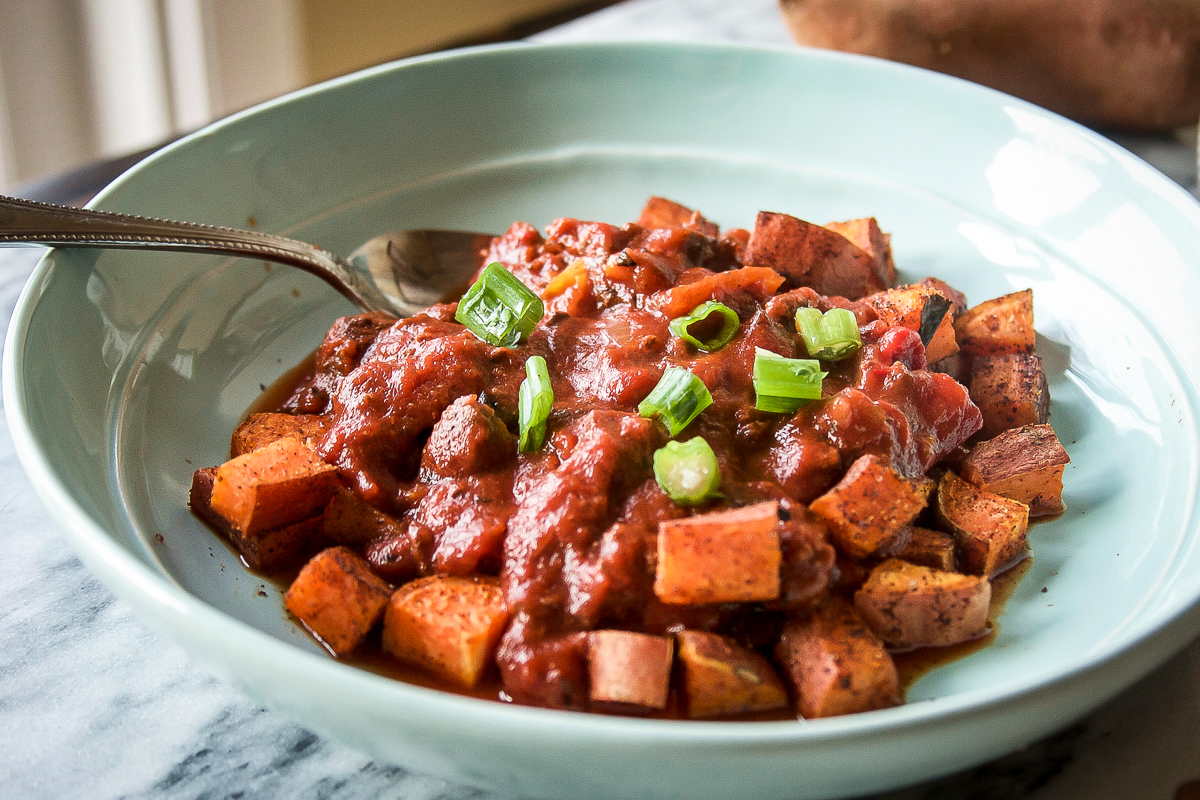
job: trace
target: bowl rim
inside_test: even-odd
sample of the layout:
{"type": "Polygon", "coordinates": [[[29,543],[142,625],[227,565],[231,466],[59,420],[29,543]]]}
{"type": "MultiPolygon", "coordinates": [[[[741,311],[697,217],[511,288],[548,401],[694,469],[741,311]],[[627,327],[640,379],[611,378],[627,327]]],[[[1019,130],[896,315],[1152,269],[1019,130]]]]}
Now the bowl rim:
{"type": "MultiPolygon", "coordinates": [[[[499,729],[520,720],[600,740],[635,738],[678,743],[729,742],[743,744],[802,743],[885,733],[978,711],[1064,684],[1154,637],[1200,601],[1200,592],[1157,611],[1157,618],[1056,669],[1043,670],[1022,681],[1003,686],[978,688],[882,710],[826,719],[749,722],[713,720],[667,720],[612,716],[505,704],[429,689],[380,676],[293,646],[205,603],[122,547],[74,501],[36,441],[24,395],[24,354],[29,322],[38,301],[53,278],[54,249],[44,252],[17,300],[5,337],[2,384],[6,418],[19,460],[41,500],[78,555],[117,595],[137,598],[178,621],[217,630],[232,625],[239,637],[236,650],[267,653],[322,681],[339,683],[346,692],[378,693],[389,705],[414,707],[421,713],[453,713],[499,729]]],[[[907,74],[954,91],[987,92],[1064,126],[1110,157],[1147,177],[1146,188],[1177,204],[1180,195],[1200,228],[1200,204],[1185,190],[1132,153],[1081,124],[988,87],[913,66],[860,55],[784,45],[674,41],[595,41],[587,42],[513,42],[475,46],[402,59],[305,87],[223,118],[163,147],[118,177],[86,205],[102,208],[132,175],[196,141],[273,108],[397,70],[443,61],[492,56],[497,53],[593,50],[745,53],[792,59],[811,59],[857,65],[871,61],[872,68],[907,74]]],[[[158,630],[179,641],[159,623],[158,630]]],[[[1186,524],[1195,529],[1194,514],[1186,524]]]]}

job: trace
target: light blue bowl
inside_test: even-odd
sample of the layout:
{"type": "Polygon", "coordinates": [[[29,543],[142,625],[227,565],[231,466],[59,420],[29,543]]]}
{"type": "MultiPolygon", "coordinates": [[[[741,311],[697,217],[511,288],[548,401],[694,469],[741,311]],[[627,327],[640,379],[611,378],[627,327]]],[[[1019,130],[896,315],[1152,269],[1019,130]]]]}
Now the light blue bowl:
{"type": "Polygon", "coordinates": [[[352,310],[336,293],[306,274],[253,261],[186,255],[52,250],[34,273],[14,316],[4,356],[4,401],[18,453],[33,482],[82,559],[123,599],[212,671],[309,727],[400,765],[518,794],[552,797],[821,798],[875,791],[967,767],[1027,744],[1087,712],[1159,664],[1200,630],[1200,564],[1195,521],[1200,274],[1200,206],[1170,181],[1100,136],[1029,105],[960,81],[889,63],[821,52],[686,44],[495,46],[405,61],[307,90],[221,122],[173,145],[123,176],[93,204],[106,209],[288,233],[345,254],[375,232],[414,226],[502,231],[515,218],[541,225],[565,215],[623,223],[653,194],[675,198],[727,226],[749,227],[760,208],[821,221],[872,215],[890,232],[904,278],[940,275],[976,301],[1031,286],[1054,400],[1052,422],[1070,454],[1063,516],[1031,530],[1036,559],[1006,606],[995,643],[918,680],[903,707],[838,719],[765,723],[672,722],[603,717],[487,703],[398,683],[331,661],[285,617],[277,591],[243,570],[229,550],[186,511],[191,471],[224,460],[231,428],[259,391],[315,347],[331,320],[352,310]]]}

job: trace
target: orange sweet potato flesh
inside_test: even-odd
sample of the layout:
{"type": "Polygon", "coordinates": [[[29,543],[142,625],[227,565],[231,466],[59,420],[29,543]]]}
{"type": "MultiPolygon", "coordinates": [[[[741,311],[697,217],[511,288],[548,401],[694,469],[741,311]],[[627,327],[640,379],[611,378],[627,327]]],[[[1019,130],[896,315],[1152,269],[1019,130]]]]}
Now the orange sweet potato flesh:
{"type": "Polygon", "coordinates": [[[210,501],[217,467],[198,469],[194,474],[189,495],[189,506],[195,515],[229,540],[249,568],[258,571],[280,570],[298,565],[318,549],[325,540],[322,534],[322,518],[317,516],[291,524],[245,534],[238,530],[227,520],[212,509],[210,501]]]}
{"type": "Polygon", "coordinates": [[[281,439],[288,438],[295,438],[308,445],[323,434],[328,425],[328,418],[324,416],[303,414],[295,415],[280,413],[251,413],[236,428],[231,438],[231,457],[237,457],[261,448],[281,439]]]}
{"type": "Polygon", "coordinates": [[[875,260],[843,235],[824,227],[782,213],[760,212],[745,252],[744,263],[748,266],[769,267],[785,277],[787,289],[808,286],[825,295],[841,296],[855,301],[887,287],[877,274],[875,260]]]}
{"type": "Polygon", "coordinates": [[[890,244],[891,236],[881,230],[875,218],[871,217],[851,220],[843,222],[831,222],[823,226],[842,235],[869,255],[875,261],[875,273],[884,286],[893,286],[896,280],[896,271],[890,244]]]}
{"type": "Polygon", "coordinates": [[[743,508],[659,522],[658,553],[654,590],[659,599],[668,604],[695,604],[762,601],[778,598],[780,589],[780,566],[782,558],[779,534],[778,501],[769,501],[743,508]]]}
{"type": "Polygon", "coordinates": [[[593,703],[612,704],[650,709],[663,709],[668,699],[673,656],[671,640],[665,637],[621,630],[598,630],[588,633],[588,665],[590,698],[593,703]]]}
{"type": "Polygon", "coordinates": [[[719,230],[717,225],[709,221],[697,212],[686,206],[662,197],[650,196],[637,221],[638,226],[649,229],[662,228],[688,228],[693,229],[713,238],[718,236],[719,230]]]}
{"type": "Polygon", "coordinates": [[[935,508],[939,525],[954,536],[957,544],[959,565],[965,573],[992,576],[1006,569],[1027,556],[1026,532],[1028,525],[1028,507],[1023,503],[984,491],[960,478],[952,472],[946,472],[938,485],[935,508]]]}
{"type": "Polygon", "coordinates": [[[768,710],[788,706],[788,697],[785,686],[772,664],[758,652],[743,647],[730,638],[713,633],[685,630],[676,634],[678,660],[681,665],[682,686],[687,716],[696,719],[768,710]]]}
{"type": "Polygon", "coordinates": [[[436,575],[416,580],[397,589],[388,605],[385,615],[382,644],[385,650],[404,662],[423,668],[433,674],[464,688],[470,688],[477,683],[493,659],[497,643],[508,621],[508,612],[503,591],[496,579],[436,575]]]}
{"type": "Polygon", "coordinates": [[[1034,424],[1004,431],[992,439],[976,445],[962,463],[961,474],[964,479],[986,491],[1028,504],[1030,517],[1061,513],[1064,507],[1062,500],[1062,481],[1065,468],[1070,459],[1051,427],[1044,424],[1034,424]]]}
{"type": "Polygon", "coordinates": [[[992,584],[987,577],[937,570],[896,559],[889,559],[876,566],[862,587],[855,593],[854,602],[859,613],[886,645],[902,649],[931,646],[948,646],[980,637],[987,632],[992,584]]]}
{"type": "Polygon", "coordinates": [[[854,462],[838,484],[810,504],[809,509],[827,524],[835,547],[850,555],[863,559],[897,539],[928,502],[928,481],[924,479],[907,479],[900,476],[893,468],[877,455],[868,453],[854,462]]]}
{"type": "Polygon", "coordinates": [[[1048,422],[1050,400],[1047,381],[1041,359],[1035,354],[1014,353],[973,358],[968,387],[971,399],[979,409],[983,417],[983,426],[975,436],[980,439],[990,439],[1007,429],[1048,422]]]}
{"type": "Polygon", "coordinates": [[[212,509],[243,534],[251,535],[256,532],[297,522],[320,514],[339,484],[337,468],[326,463],[312,450],[296,438],[285,438],[226,462],[217,469],[211,499],[212,509]]]}
{"type": "Polygon", "coordinates": [[[896,667],[881,641],[850,604],[835,598],[808,618],[786,624],[775,650],[776,659],[791,686],[798,714],[806,718],[830,717],[896,706],[902,701],[896,667]]]}
{"type": "Polygon", "coordinates": [[[764,267],[743,267],[706,276],[695,282],[676,286],[652,295],[647,302],[647,307],[673,319],[687,314],[709,300],[723,301],[730,292],[744,292],[760,302],[770,299],[784,282],[784,277],[772,269],[764,267]]]}
{"type": "Polygon", "coordinates": [[[959,348],[973,355],[994,355],[1014,353],[1033,353],[1036,340],[1033,315],[1033,299],[1031,290],[1023,290],[986,301],[968,310],[955,321],[954,326],[959,348]]]}
{"type": "Polygon", "coordinates": [[[290,586],[285,596],[285,607],[337,656],[342,657],[354,651],[380,619],[391,595],[391,587],[372,572],[368,564],[351,550],[339,546],[324,550],[308,562],[290,586]]]}

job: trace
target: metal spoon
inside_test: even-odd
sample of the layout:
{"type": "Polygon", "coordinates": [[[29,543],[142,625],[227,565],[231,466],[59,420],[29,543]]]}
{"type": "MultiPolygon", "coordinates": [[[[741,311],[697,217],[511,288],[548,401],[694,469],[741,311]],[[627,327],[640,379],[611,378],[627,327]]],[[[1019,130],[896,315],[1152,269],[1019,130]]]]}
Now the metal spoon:
{"type": "Polygon", "coordinates": [[[0,196],[0,244],[35,244],[75,247],[190,251],[255,258],[298,267],[318,276],[365,310],[409,316],[460,292],[481,265],[483,253],[492,238],[491,234],[442,230],[417,230],[394,232],[373,237],[344,259],[311,244],[268,233],[75,208],[0,196]]]}

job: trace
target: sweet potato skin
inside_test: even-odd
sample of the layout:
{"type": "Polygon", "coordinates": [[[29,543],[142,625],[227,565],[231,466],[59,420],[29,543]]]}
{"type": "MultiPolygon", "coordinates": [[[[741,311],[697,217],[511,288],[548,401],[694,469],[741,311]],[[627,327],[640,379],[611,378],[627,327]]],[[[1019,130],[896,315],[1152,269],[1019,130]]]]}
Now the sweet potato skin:
{"type": "Polygon", "coordinates": [[[666,637],[621,630],[598,630],[588,633],[588,652],[590,699],[593,703],[633,706],[646,709],[663,709],[667,704],[673,658],[672,641],[666,637]]]}
{"type": "Polygon", "coordinates": [[[509,618],[503,591],[495,579],[435,575],[415,580],[394,591],[385,613],[382,644],[384,649],[403,661],[420,667],[460,687],[469,688],[475,685],[492,662],[498,640],[509,618]]]}
{"type": "Polygon", "coordinates": [[[959,565],[965,573],[989,576],[994,575],[1026,557],[1028,553],[1026,534],[1028,523],[1028,507],[1020,502],[986,492],[963,480],[952,472],[946,472],[938,484],[936,505],[936,514],[940,527],[952,534],[956,541],[959,565]]]}
{"type": "Polygon", "coordinates": [[[245,535],[294,523],[320,514],[339,484],[337,468],[324,462],[315,452],[295,438],[285,438],[226,462],[217,469],[210,501],[211,507],[234,527],[245,535]]]}
{"type": "Polygon", "coordinates": [[[1027,504],[1031,517],[1061,513],[1064,509],[1062,498],[1064,470],[1070,459],[1051,427],[1044,424],[1034,424],[1002,432],[994,438],[976,445],[962,463],[961,474],[964,479],[982,489],[1027,504]]]}
{"type": "Polygon", "coordinates": [[[901,701],[898,673],[882,642],[850,604],[835,598],[806,619],[788,623],[784,628],[775,650],[776,658],[792,688],[798,714],[806,718],[820,718],[869,711],[898,705],[901,701]]]}
{"type": "Polygon", "coordinates": [[[657,563],[654,590],[659,599],[668,604],[697,604],[772,600],[779,596],[781,555],[777,501],[770,501],[744,508],[661,522],[659,526],[657,563]]]}
{"type": "Polygon", "coordinates": [[[888,646],[904,649],[931,646],[948,646],[977,638],[987,632],[992,583],[984,576],[958,574],[916,565],[897,559],[889,559],[876,566],[862,587],[855,593],[854,603],[861,616],[888,646]]]}
{"type": "Polygon", "coordinates": [[[864,558],[896,540],[927,503],[928,493],[927,479],[905,479],[875,454],[866,454],[855,461],[838,484],[810,504],[809,509],[828,525],[834,543],[840,550],[859,558],[864,558]]]}
{"type": "Polygon", "coordinates": [[[338,546],[324,550],[308,562],[290,586],[285,596],[285,607],[296,617],[330,650],[339,658],[356,650],[382,616],[391,595],[391,586],[372,572],[366,562],[347,548],[338,546]]]}
{"type": "Polygon", "coordinates": [[[719,634],[688,630],[676,634],[679,661],[682,675],[682,687],[687,716],[694,719],[782,708],[788,704],[786,688],[775,669],[767,659],[757,652],[741,646],[731,639],[719,634]]]}

